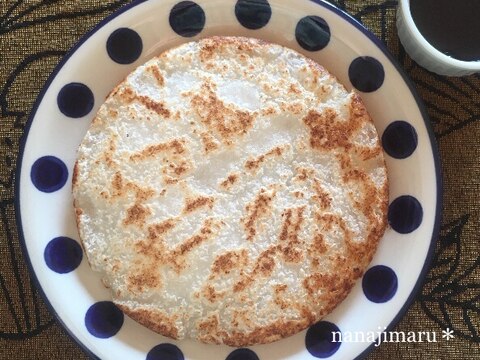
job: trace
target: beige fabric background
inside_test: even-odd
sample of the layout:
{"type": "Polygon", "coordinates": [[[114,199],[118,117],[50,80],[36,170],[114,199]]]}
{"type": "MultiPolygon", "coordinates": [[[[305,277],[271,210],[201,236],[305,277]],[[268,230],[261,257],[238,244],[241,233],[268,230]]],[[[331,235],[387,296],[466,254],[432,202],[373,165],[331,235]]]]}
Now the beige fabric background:
{"type": "MultiPolygon", "coordinates": [[[[444,212],[441,235],[437,245],[436,254],[427,282],[411,307],[394,330],[401,331],[436,331],[438,336],[447,325],[455,330],[455,339],[448,341],[438,338],[436,343],[385,343],[371,353],[367,359],[480,359],[480,243],[479,239],[480,135],[480,77],[476,75],[462,78],[448,78],[432,74],[416,65],[405,53],[398,40],[395,27],[395,1],[364,0],[360,1],[332,1],[355,16],[387,44],[391,51],[412,78],[419,93],[426,103],[441,152],[444,180],[444,212]]],[[[86,355],[48,311],[29,275],[19,243],[15,220],[14,197],[14,176],[20,140],[34,101],[50,73],[66,51],[84,34],[103,18],[130,1],[126,0],[1,0],[0,6],[0,231],[0,359],[87,359],[86,355]]]]}

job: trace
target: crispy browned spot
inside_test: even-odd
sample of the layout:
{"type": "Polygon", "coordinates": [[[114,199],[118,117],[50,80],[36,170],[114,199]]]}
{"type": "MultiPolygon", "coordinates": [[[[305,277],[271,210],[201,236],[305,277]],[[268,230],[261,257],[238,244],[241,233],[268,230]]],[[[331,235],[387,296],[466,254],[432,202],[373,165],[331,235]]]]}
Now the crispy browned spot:
{"type": "Polygon", "coordinates": [[[200,93],[194,95],[191,100],[192,109],[199,117],[202,123],[209,129],[217,133],[226,144],[231,143],[233,138],[246,134],[253,124],[255,118],[254,115],[246,111],[238,110],[233,109],[227,106],[217,97],[212,84],[205,82],[202,87],[200,93]]]}
{"type": "Polygon", "coordinates": [[[219,320],[217,314],[213,314],[204,320],[200,321],[197,325],[197,327],[199,334],[198,339],[204,342],[216,344],[220,344],[223,337],[227,336],[227,332],[220,330],[220,325],[219,320]]]}
{"type": "Polygon", "coordinates": [[[282,146],[277,146],[271,149],[265,153],[260,155],[255,158],[247,160],[244,165],[246,169],[253,172],[254,171],[258,170],[258,169],[267,158],[272,157],[278,157],[282,155],[285,150],[288,146],[289,145],[286,145],[282,146]]]}
{"type": "Polygon", "coordinates": [[[164,237],[167,233],[175,227],[178,221],[178,219],[174,218],[169,218],[161,222],[150,225],[147,230],[148,234],[147,238],[151,241],[155,241],[160,239],[164,237]]]}
{"type": "Polygon", "coordinates": [[[279,238],[280,244],[280,248],[284,261],[297,263],[301,261],[303,257],[302,242],[299,238],[299,233],[304,219],[303,214],[305,210],[306,206],[302,206],[300,207],[286,209],[282,214],[283,220],[284,218],[279,238]]]}
{"type": "Polygon", "coordinates": [[[185,199],[185,203],[183,211],[184,214],[192,212],[198,209],[203,207],[207,207],[212,210],[214,202],[214,197],[208,196],[198,196],[196,197],[188,197],[185,199]]]}
{"type": "Polygon", "coordinates": [[[202,132],[200,135],[202,141],[205,154],[208,154],[219,148],[219,144],[216,140],[214,136],[213,136],[207,132],[202,132]]]}
{"type": "Polygon", "coordinates": [[[306,181],[314,174],[314,170],[313,168],[297,167],[296,171],[298,172],[294,178],[294,181],[298,181],[302,182],[306,181]]]}
{"type": "Polygon", "coordinates": [[[288,93],[297,95],[301,94],[301,92],[297,85],[293,83],[291,83],[289,87],[288,93]]]}
{"type": "Polygon", "coordinates": [[[353,96],[351,101],[349,118],[345,121],[338,119],[338,115],[334,109],[328,108],[321,113],[311,109],[303,119],[310,132],[310,144],[312,148],[319,150],[331,150],[335,148],[342,148],[348,151],[353,145],[351,139],[353,134],[360,128],[363,123],[372,122],[363,104],[358,96],[353,96]]]}
{"type": "Polygon", "coordinates": [[[108,147],[101,155],[101,159],[110,167],[115,167],[115,162],[113,159],[113,155],[115,154],[116,150],[116,145],[117,137],[116,135],[112,135],[109,140],[108,147]]]}
{"type": "Polygon", "coordinates": [[[324,238],[323,234],[319,232],[318,232],[313,235],[313,236],[309,249],[310,254],[312,259],[316,259],[328,251],[328,248],[324,238]]]}
{"type": "Polygon", "coordinates": [[[207,285],[203,288],[202,293],[203,297],[207,299],[209,302],[214,303],[220,300],[225,296],[225,292],[216,291],[214,287],[211,285],[207,285]]]}
{"type": "Polygon", "coordinates": [[[256,278],[257,276],[267,277],[271,275],[275,266],[275,258],[274,258],[277,248],[276,246],[272,246],[266,250],[261,253],[257,259],[254,267],[252,273],[252,277],[256,278]]]}
{"type": "Polygon", "coordinates": [[[180,155],[186,152],[185,140],[181,139],[173,139],[173,140],[163,143],[148,146],[144,149],[137,153],[131,155],[130,158],[131,161],[138,161],[147,159],[147,158],[156,156],[160,153],[166,152],[170,152],[175,155],[180,155]]]}
{"type": "Polygon", "coordinates": [[[329,208],[331,204],[332,200],[331,196],[330,195],[327,191],[322,188],[320,181],[316,178],[314,178],[313,183],[313,188],[316,194],[312,197],[315,202],[319,205],[320,209],[325,210],[329,208]]]}
{"type": "Polygon", "coordinates": [[[144,205],[137,203],[128,208],[126,212],[127,212],[126,216],[123,221],[124,226],[125,225],[131,225],[133,224],[142,227],[145,223],[147,217],[152,214],[151,210],[147,207],[144,205]]]}
{"type": "Polygon", "coordinates": [[[124,187],[123,177],[119,171],[117,171],[114,175],[112,179],[111,185],[112,187],[112,196],[122,196],[124,187]]]}
{"type": "Polygon", "coordinates": [[[220,186],[227,190],[232,186],[235,184],[239,177],[239,174],[237,173],[233,173],[229,175],[228,176],[228,177],[220,183],[220,186]]]}
{"type": "Polygon", "coordinates": [[[72,177],[72,186],[75,187],[77,185],[79,173],[79,168],[78,161],[76,161],[74,167],[72,177]]]}
{"type": "Polygon", "coordinates": [[[229,274],[232,270],[237,269],[241,269],[247,264],[248,260],[248,253],[246,249],[236,250],[228,251],[222,254],[217,256],[212,265],[210,278],[213,278],[218,275],[225,275],[229,274]]]}
{"type": "Polygon", "coordinates": [[[127,315],[136,321],[150,329],[162,335],[175,339],[179,337],[178,329],[175,323],[178,318],[178,315],[172,315],[170,316],[161,312],[157,310],[153,310],[145,308],[136,308],[134,309],[130,306],[126,306],[122,304],[115,304],[127,315]]]}
{"type": "Polygon", "coordinates": [[[235,283],[232,290],[236,293],[243,291],[253,283],[257,279],[261,277],[268,277],[273,272],[275,265],[275,255],[278,249],[278,246],[271,246],[263,251],[256,259],[252,269],[248,273],[242,270],[239,278],[240,280],[235,283]]]}
{"type": "Polygon", "coordinates": [[[246,234],[247,240],[251,241],[256,236],[257,232],[257,224],[260,219],[264,218],[269,215],[270,211],[270,207],[273,200],[277,192],[273,189],[268,190],[263,187],[256,196],[251,202],[246,205],[245,209],[246,215],[241,221],[244,227],[246,234]]]}
{"type": "Polygon", "coordinates": [[[141,271],[137,273],[130,275],[127,280],[128,286],[129,291],[136,293],[140,293],[148,289],[160,287],[161,283],[159,275],[155,272],[155,268],[151,267],[148,271],[141,271]]]}
{"type": "Polygon", "coordinates": [[[302,103],[298,102],[289,102],[285,103],[281,103],[280,106],[280,107],[283,112],[291,113],[296,115],[300,115],[304,110],[304,106],[302,103]]]}
{"type": "Polygon", "coordinates": [[[118,92],[119,96],[123,101],[127,103],[131,103],[137,101],[143,105],[148,109],[155,112],[159,115],[163,116],[165,118],[169,118],[171,115],[170,111],[166,108],[165,104],[161,102],[157,102],[150,98],[146,96],[142,95],[137,95],[134,90],[129,87],[123,87],[122,91],[118,92]]]}
{"type": "Polygon", "coordinates": [[[147,67],[147,71],[151,72],[156,80],[159,86],[162,87],[164,86],[164,79],[161,73],[160,74],[160,70],[157,65],[153,64],[147,67]]]}
{"type": "Polygon", "coordinates": [[[174,249],[173,253],[174,257],[178,256],[182,256],[189,252],[197,246],[211,238],[213,235],[216,227],[220,224],[214,220],[216,219],[211,218],[207,218],[202,225],[199,231],[194,235],[186,239],[179,245],[174,249]]]}

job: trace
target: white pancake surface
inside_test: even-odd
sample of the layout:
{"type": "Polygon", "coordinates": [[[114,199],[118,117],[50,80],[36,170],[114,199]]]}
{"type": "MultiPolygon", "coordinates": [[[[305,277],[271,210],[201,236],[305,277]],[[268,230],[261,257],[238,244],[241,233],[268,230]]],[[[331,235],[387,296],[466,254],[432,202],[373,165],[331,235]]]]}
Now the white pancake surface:
{"type": "Polygon", "coordinates": [[[346,90],[335,78],[319,65],[290,49],[258,40],[238,37],[213,37],[185,44],[162,53],[134,71],[111,93],[99,110],[79,148],[74,172],[73,192],[79,232],[91,268],[101,273],[105,285],[111,289],[114,302],[130,317],[157,332],[174,339],[193,338],[203,342],[242,346],[274,341],[302,330],[322,318],[344,299],[369,264],[387,224],[388,187],[385,163],[377,132],[359,96],[346,90]]]}

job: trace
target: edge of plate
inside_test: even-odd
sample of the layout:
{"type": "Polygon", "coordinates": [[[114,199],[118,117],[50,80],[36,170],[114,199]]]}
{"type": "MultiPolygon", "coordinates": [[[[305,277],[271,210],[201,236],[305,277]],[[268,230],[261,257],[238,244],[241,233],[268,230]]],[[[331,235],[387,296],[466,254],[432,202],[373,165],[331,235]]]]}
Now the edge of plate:
{"type": "MultiPolygon", "coordinates": [[[[102,360],[76,336],[62,320],[46,296],[33,268],[24,238],[20,204],[20,180],[24,151],[31,125],[45,94],[60,70],[81,45],[106,24],[123,13],[140,4],[149,0],[135,0],[123,6],[100,21],[74,44],[61,59],[47,79],[35,101],[29,116],[26,122],[24,132],[20,140],[15,175],[14,203],[16,224],[21,248],[31,277],[40,295],[50,312],[60,324],[65,333],[72,338],[87,355],[96,360],[102,360]]],[[[415,285],[405,303],[384,331],[390,331],[405,315],[423,284],[433,258],[435,244],[439,234],[442,214],[442,177],[440,167],[440,157],[435,136],[431,127],[428,115],[422,100],[417,93],[412,81],[390,52],[384,43],[379,40],[373,33],[351,15],[337,7],[323,0],[308,0],[333,12],[354,26],[372,41],[383,52],[399,73],[411,92],[421,113],[428,133],[433,155],[435,168],[437,193],[436,199],[435,220],[430,244],[424,265],[415,285]]],[[[374,342],[354,359],[359,360],[364,358],[374,349],[374,342]]]]}

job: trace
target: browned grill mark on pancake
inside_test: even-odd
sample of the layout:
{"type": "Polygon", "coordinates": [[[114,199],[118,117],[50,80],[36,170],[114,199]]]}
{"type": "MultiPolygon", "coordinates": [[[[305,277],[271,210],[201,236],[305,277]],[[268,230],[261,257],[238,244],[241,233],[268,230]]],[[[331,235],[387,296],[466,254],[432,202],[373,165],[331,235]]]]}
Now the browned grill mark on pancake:
{"type": "Polygon", "coordinates": [[[108,143],[108,147],[101,153],[100,159],[99,159],[95,162],[98,164],[103,161],[107,164],[107,166],[112,168],[116,166],[115,162],[113,159],[113,155],[115,154],[116,150],[116,143],[118,136],[114,134],[111,134],[111,138],[110,136],[108,143]]]}
{"type": "Polygon", "coordinates": [[[299,166],[299,167],[296,168],[297,173],[295,177],[293,179],[294,181],[303,182],[307,181],[310,178],[314,175],[315,171],[313,168],[308,168],[299,166]]]}
{"type": "Polygon", "coordinates": [[[159,115],[163,116],[164,118],[168,118],[172,115],[171,114],[170,110],[167,109],[165,104],[162,102],[157,102],[150,98],[146,96],[137,96],[136,99],[148,109],[153,111],[159,115]]]}
{"type": "MultiPolygon", "coordinates": [[[[276,114],[277,112],[274,107],[269,107],[261,110],[261,115],[266,116],[270,116],[276,114]]],[[[265,84],[266,88],[268,84],[265,84]]]]}
{"type": "Polygon", "coordinates": [[[266,216],[268,216],[271,210],[270,208],[273,200],[276,195],[276,191],[273,189],[268,190],[264,188],[262,188],[251,202],[246,205],[245,210],[246,215],[241,221],[245,230],[247,240],[252,241],[257,233],[257,225],[258,221],[266,216]]]}
{"type": "Polygon", "coordinates": [[[118,111],[114,109],[109,109],[108,111],[108,115],[112,118],[114,119],[115,118],[118,116],[118,111]]]}
{"type": "Polygon", "coordinates": [[[147,239],[150,241],[157,241],[161,239],[171,230],[175,227],[178,222],[178,219],[174,218],[168,218],[162,222],[150,225],[147,230],[148,231],[148,235],[147,239]]]}
{"type": "Polygon", "coordinates": [[[156,79],[157,83],[160,87],[163,87],[165,85],[165,81],[164,78],[161,73],[159,68],[156,64],[152,64],[145,69],[150,72],[151,72],[155,79],[156,79]]]}
{"type": "Polygon", "coordinates": [[[136,293],[141,293],[148,289],[160,287],[161,283],[160,278],[155,272],[155,267],[152,266],[149,271],[143,271],[130,275],[127,280],[128,286],[129,291],[136,293]]]}
{"type": "Polygon", "coordinates": [[[276,285],[272,285],[274,298],[273,300],[274,304],[280,308],[282,310],[288,309],[292,304],[290,300],[285,298],[285,295],[287,291],[288,287],[286,284],[274,284],[276,285]]]}
{"type": "Polygon", "coordinates": [[[226,190],[228,190],[236,183],[239,178],[240,175],[237,173],[232,173],[227,176],[227,178],[220,183],[220,186],[226,190]]]}
{"type": "Polygon", "coordinates": [[[205,154],[209,154],[219,148],[219,144],[215,137],[210,134],[207,132],[202,132],[200,135],[203,146],[204,152],[205,154]]]}
{"type": "Polygon", "coordinates": [[[246,249],[239,250],[228,251],[222,254],[217,256],[212,265],[211,269],[211,273],[209,279],[213,279],[217,276],[226,275],[230,274],[231,271],[236,270],[241,270],[247,265],[248,261],[248,253],[246,249]]]}
{"type": "Polygon", "coordinates": [[[322,186],[320,181],[316,178],[313,179],[313,184],[312,184],[315,194],[312,198],[315,200],[316,204],[318,204],[321,210],[327,210],[331,205],[332,199],[330,195],[322,186]]]}
{"type": "Polygon", "coordinates": [[[193,235],[184,240],[178,245],[174,249],[170,250],[166,256],[167,261],[173,268],[178,274],[187,267],[186,260],[186,255],[194,249],[199,246],[203,243],[213,238],[218,230],[222,224],[222,222],[216,219],[212,218],[207,218],[203,223],[200,229],[193,235]]]}
{"type": "Polygon", "coordinates": [[[300,199],[304,198],[305,196],[303,192],[296,190],[297,191],[293,191],[292,194],[295,198],[300,199]]]}
{"type": "Polygon", "coordinates": [[[157,102],[150,98],[146,96],[142,95],[137,95],[135,91],[129,87],[125,85],[119,92],[118,90],[118,95],[125,103],[129,104],[135,101],[137,101],[147,108],[149,110],[153,111],[159,115],[165,118],[170,118],[171,114],[170,110],[167,109],[165,104],[161,102],[157,102]]]}
{"type": "Polygon", "coordinates": [[[149,208],[144,205],[137,203],[128,208],[126,212],[127,212],[126,216],[123,221],[124,226],[125,225],[136,225],[140,227],[144,225],[147,218],[149,216],[153,213],[152,212],[149,208]]]}
{"type": "Polygon", "coordinates": [[[122,196],[124,193],[124,184],[123,177],[121,173],[122,172],[117,171],[114,175],[111,182],[112,191],[111,196],[114,197],[122,196]]]}
{"type": "Polygon", "coordinates": [[[288,93],[297,95],[301,94],[301,90],[298,88],[297,84],[293,83],[291,83],[289,87],[288,93]]]}
{"type": "Polygon", "coordinates": [[[207,285],[203,288],[202,293],[203,297],[209,301],[209,302],[214,303],[218,301],[223,299],[225,295],[225,291],[218,291],[211,285],[207,285]]]}
{"type": "Polygon", "coordinates": [[[75,187],[77,184],[78,183],[79,169],[78,161],[76,161],[73,169],[72,180],[72,187],[75,187]]]}
{"type": "Polygon", "coordinates": [[[303,258],[302,242],[299,238],[299,234],[304,220],[303,214],[307,206],[302,206],[295,208],[287,208],[282,214],[283,219],[284,219],[279,237],[280,249],[282,256],[285,262],[289,262],[296,263],[300,262],[303,258]]]}
{"type": "Polygon", "coordinates": [[[280,157],[288,147],[288,145],[284,145],[280,146],[276,146],[265,153],[258,156],[252,159],[252,158],[246,161],[244,167],[249,171],[254,172],[259,169],[266,159],[272,157],[280,157]]]}
{"type": "Polygon", "coordinates": [[[320,232],[316,232],[313,236],[308,248],[308,252],[310,256],[312,264],[314,267],[318,267],[320,264],[320,258],[328,251],[328,247],[325,241],[324,235],[320,232]]]}
{"type": "Polygon", "coordinates": [[[174,315],[170,316],[161,312],[157,310],[150,309],[144,308],[134,308],[131,306],[127,306],[122,304],[116,303],[117,306],[126,314],[134,320],[154,331],[162,334],[173,339],[178,339],[179,333],[176,324],[175,324],[178,318],[178,315],[174,315]]]}
{"type": "Polygon", "coordinates": [[[210,239],[214,234],[216,228],[218,228],[218,222],[213,218],[207,218],[204,222],[197,234],[194,235],[186,239],[179,245],[174,249],[173,253],[174,257],[182,256],[191,251],[202,243],[210,239]]]}
{"type": "Polygon", "coordinates": [[[315,149],[320,150],[331,150],[337,148],[342,148],[346,150],[353,148],[352,135],[361,128],[362,123],[370,122],[370,118],[363,104],[358,96],[352,96],[352,100],[350,104],[349,114],[349,118],[345,121],[338,119],[338,113],[333,109],[327,107],[322,114],[311,109],[302,120],[309,129],[310,135],[310,146],[315,149]]]}
{"type": "Polygon", "coordinates": [[[295,115],[299,115],[303,113],[305,109],[304,105],[302,103],[298,102],[288,102],[286,103],[281,103],[280,105],[280,109],[285,113],[291,113],[295,115]]]}
{"type": "Polygon", "coordinates": [[[151,145],[147,147],[139,152],[130,155],[130,161],[139,161],[144,160],[148,158],[156,156],[161,153],[168,152],[172,153],[174,155],[182,155],[187,151],[185,143],[185,140],[181,139],[174,139],[167,142],[151,145]]]}
{"type": "Polygon", "coordinates": [[[212,210],[214,202],[214,197],[208,196],[198,196],[196,197],[188,197],[185,199],[185,203],[183,211],[184,215],[185,214],[192,212],[198,209],[203,207],[207,207],[212,210]]]}
{"type": "Polygon", "coordinates": [[[141,203],[153,197],[156,193],[154,189],[141,187],[135,183],[131,182],[126,182],[122,175],[120,171],[116,171],[112,178],[111,183],[111,191],[109,192],[105,190],[99,194],[106,199],[112,199],[124,197],[129,191],[135,194],[135,203],[141,203]]]}
{"type": "Polygon", "coordinates": [[[201,227],[196,234],[184,240],[178,245],[172,249],[167,247],[164,239],[168,232],[175,228],[179,220],[178,218],[169,218],[159,223],[151,225],[147,228],[148,234],[147,238],[134,244],[134,250],[138,254],[143,256],[137,260],[135,268],[137,270],[133,277],[129,279],[129,290],[140,292],[152,287],[157,287],[161,285],[158,273],[159,266],[165,265],[169,265],[179,274],[186,266],[185,257],[189,252],[214,236],[215,232],[220,227],[220,222],[212,218],[207,218],[203,223],[201,227]],[[143,287],[139,286],[143,281],[143,287]]]}
{"type": "Polygon", "coordinates": [[[244,271],[241,271],[240,280],[235,283],[233,287],[233,292],[236,293],[243,291],[253,283],[257,279],[263,277],[267,277],[272,274],[273,271],[276,264],[275,260],[275,256],[279,247],[275,245],[269,247],[261,253],[259,255],[255,261],[252,270],[248,272],[244,271]]]}
{"type": "Polygon", "coordinates": [[[199,333],[198,337],[200,341],[215,344],[221,344],[222,338],[228,336],[226,332],[220,330],[220,323],[219,319],[218,314],[213,314],[205,319],[199,322],[196,326],[199,333]]]}
{"type": "Polygon", "coordinates": [[[257,259],[251,275],[253,278],[257,278],[258,276],[267,277],[271,275],[273,271],[276,264],[274,256],[277,250],[277,246],[272,246],[260,254],[257,259]]]}
{"type": "Polygon", "coordinates": [[[165,235],[174,228],[178,220],[174,218],[169,218],[159,223],[148,226],[148,234],[147,238],[134,244],[133,248],[137,254],[142,255],[141,259],[137,259],[136,266],[139,272],[138,277],[141,273],[146,277],[150,276],[150,274],[157,271],[159,265],[165,264],[169,261],[168,250],[164,240],[165,235]]]}
{"type": "Polygon", "coordinates": [[[335,228],[341,230],[343,233],[342,239],[343,238],[346,244],[352,243],[354,235],[353,231],[347,226],[345,220],[340,216],[335,214],[319,212],[315,214],[315,219],[318,223],[321,229],[327,231],[331,231],[335,228]]]}
{"type": "Polygon", "coordinates": [[[252,127],[256,116],[247,111],[237,110],[231,108],[224,104],[217,96],[213,89],[213,85],[206,81],[202,86],[200,93],[193,95],[191,101],[191,105],[194,111],[200,119],[203,124],[209,129],[216,132],[226,144],[231,143],[232,139],[238,136],[246,134],[252,127]]]}

